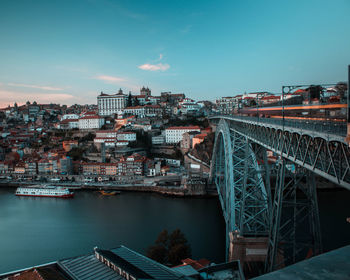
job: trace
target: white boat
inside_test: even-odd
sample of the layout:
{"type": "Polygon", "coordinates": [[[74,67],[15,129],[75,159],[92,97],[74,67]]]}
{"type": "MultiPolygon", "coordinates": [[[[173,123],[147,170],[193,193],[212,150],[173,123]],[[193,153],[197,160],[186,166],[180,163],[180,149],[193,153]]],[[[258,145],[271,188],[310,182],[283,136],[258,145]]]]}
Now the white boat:
{"type": "Polygon", "coordinates": [[[33,185],[35,186],[22,187],[18,187],[16,191],[16,196],[26,196],[47,197],[66,198],[70,198],[74,196],[74,193],[69,191],[69,189],[67,188],[55,186],[49,186],[33,185]]]}

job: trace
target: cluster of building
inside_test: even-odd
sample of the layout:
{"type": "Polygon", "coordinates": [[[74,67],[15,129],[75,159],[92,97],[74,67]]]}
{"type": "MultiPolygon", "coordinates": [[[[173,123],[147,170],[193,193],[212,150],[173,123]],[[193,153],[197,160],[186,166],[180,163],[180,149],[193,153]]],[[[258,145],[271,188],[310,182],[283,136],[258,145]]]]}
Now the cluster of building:
{"type": "Polygon", "coordinates": [[[98,113],[100,116],[125,115],[133,115],[139,118],[152,117],[162,117],[164,114],[173,115],[183,114],[188,115],[197,115],[204,106],[203,103],[197,102],[189,98],[185,98],[185,94],[173,94],[170,92],[162,92],[160,96],[152,96],[149,88],[142,87],[139,95],[132,95],[130,92],[129,95],[124,94],[121,89],[115,94],[107,94],[102,92],[97,98],[98,108],[98,113]]]}
{"type": "Polygon", "coordinates": [[[222,97],[216,100],[217,111],[222,114],[229,114],[238,113],[239,109],[246,107],[259,107],[281,105],[282,98],[287,105],[289,100],[293,100],[295,104],[302,104],[306,105],[308,104],[331,103],[338,103],[344,101],[345,95],[344,84],[339,83],[335,86],[326,88],[319,86],[311,86],[307,88],[299,88],[283,94],[275,94],[268,92],[256,92],[240,94],[234,96],[222,97]]]}
{"type": "Polygon", "coordinates": [[[116,178],[134,178],[142,176],[155,176],[165,174],[167,170],[166,164],[162,164],[162,159],[151,159],[136,153],[126,156],[121,156],[117,158],[113,158],[111,162],[81,161],[74,161],[66,152],[79,145],[77,141],[63,141],[63,149],[51,150],[50,152],[41,154],[26,154],[22,157],[17,153],[12,152],[7,156],[5,160],[0,161],[0,174],[6,174],[27,175],[32,177],[38,175],[79,175],[112,176],[116,178]]]}
{"type": "MultiPolygon", "coordinates": [[[[206,116],[211,109],[210,102],[197,102],[190,98],[186,98],[185,94],[173,94],[169,92],[162,92],[160,96],[152,96],[149,88],[142,87],[138,95],[124,94],[121,89],[115,94],[106,94],[102,92],[97,97],[97,105],[74,105],[70,106],[55,104],[41,104],[28,102],[20,107],[16,104],[0,110],[0,174],[12,174],[33,176],[38,175],[91,175],[135,178],[141,176],[155,176],[167,173],[167,164],[161,164],[163,160],[155,160],[151,155],[148,159],[138,137],[146,138],[152,147],[169,146],[171,153],[178,147],[183,151],[187,151],[203,141],[210,131],[197,125],[193,125],[189,122],[184,126],[176,126],[169,124],[169,119],[180,120],[185,124],[187,118],[197,116],[206,116]],[[82,155],[78,160],[74,158],[74,149],[82,155]]],[[[163,154],[160,148],[155,154],[163,154]]]]}

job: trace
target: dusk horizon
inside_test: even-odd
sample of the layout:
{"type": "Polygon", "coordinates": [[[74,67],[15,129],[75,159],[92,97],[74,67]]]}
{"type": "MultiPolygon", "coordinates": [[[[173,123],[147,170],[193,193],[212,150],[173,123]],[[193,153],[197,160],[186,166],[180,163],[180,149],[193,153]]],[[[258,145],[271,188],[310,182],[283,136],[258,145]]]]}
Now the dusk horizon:
{"type": "Polygon", "coordinates": [[[266,91],[279,94],[282,85],[335,83],[346,80],[346,71],[350,58],[350,38],[343,33],[349,26],[348,16],[350,7],[349,1],[253,1],[248,3],[244,1],[190,1],[163,2],[157,1],[86,1],[69,2],[37,1],[33,2],[19,1],[0,1],[0,62],[0,107],[5,107],[14,103],[23,104],[27,101],[40,103],[81,104],[93,104],[99,92],[116,93],[120,88],[127,94],[131,91],[134,95],[143,86],[149,87],[156,96],[162,92],[183,93],[194,99],[212,101],[221,96],[232,96],[246,92],[266,91]]]}

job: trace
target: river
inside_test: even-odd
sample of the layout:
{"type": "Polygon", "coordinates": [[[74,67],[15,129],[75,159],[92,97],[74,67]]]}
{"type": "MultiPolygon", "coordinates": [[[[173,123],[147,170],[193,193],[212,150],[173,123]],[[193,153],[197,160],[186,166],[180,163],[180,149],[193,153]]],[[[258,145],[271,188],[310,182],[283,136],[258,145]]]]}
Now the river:
{"type": "MultiPolygon", "coordinates": [[[[177,228],[181,229],[184,233],[192,247],[192,254],[194,258],[206,258],[215,262],[224,261],[225,234],[225,226],[218,198],[179,198],[167,197],[156,194],[125,192],[116,196],[102,196],[96,192],[79,191],[73,199],[38,198],[32,197],[15,197],[13,188],[0,188],[0,273],[44,263],[64,258],[91,253],[95,245],[104,248],[111,248],[122,244],[141,253],[145,253],[146,248],[153,243],[160,231],[164,229],[173,230],[177,228]]],[[[350,191],[339,190],[319,192],[319,202],[322,232],[325,250],[330,250],[350,243],[350,223],[346,223],[346,217],[350,217],[350,191]]]]}

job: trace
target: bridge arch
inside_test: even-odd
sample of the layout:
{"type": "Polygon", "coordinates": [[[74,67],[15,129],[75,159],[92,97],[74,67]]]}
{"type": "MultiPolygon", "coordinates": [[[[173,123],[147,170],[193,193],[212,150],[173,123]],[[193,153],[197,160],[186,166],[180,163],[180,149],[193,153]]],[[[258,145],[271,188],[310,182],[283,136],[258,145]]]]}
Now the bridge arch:
{"type": "Polygon", "coordinates": [[[252,148],[250,141],[246,136],[231,128],[225,120],[221,119],[218,125],[217,125],[211,165],[211,181],[216,185],[226,224],[227,236],[231,232],[235,232],[243,236],[267,236],[269,227],[269,199],[270,192],[266,190],[262,174],[262,166],[258,164],[257,160],[252,148]]]}

